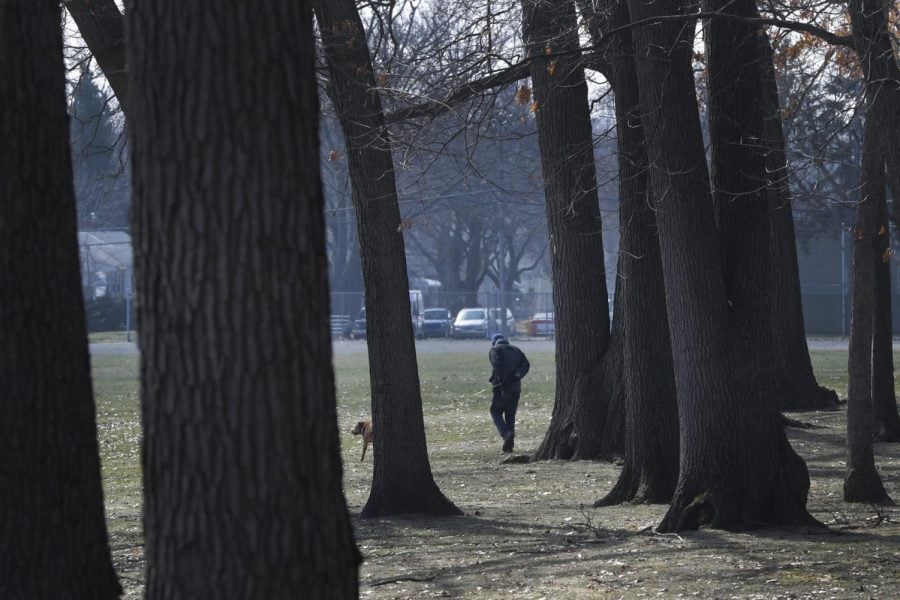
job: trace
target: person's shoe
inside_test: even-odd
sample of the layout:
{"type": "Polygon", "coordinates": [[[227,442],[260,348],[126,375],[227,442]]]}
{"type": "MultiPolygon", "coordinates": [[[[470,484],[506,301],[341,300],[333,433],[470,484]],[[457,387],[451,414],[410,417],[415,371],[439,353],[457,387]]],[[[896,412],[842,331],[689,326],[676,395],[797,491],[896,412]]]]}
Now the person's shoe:
{"type": "Polygon", "coordinates": [[[509,453],[513,451],[514,443],[514,432],[508,432],[504,437],[504,442],[502,448],[502,452],[509,453]]]}

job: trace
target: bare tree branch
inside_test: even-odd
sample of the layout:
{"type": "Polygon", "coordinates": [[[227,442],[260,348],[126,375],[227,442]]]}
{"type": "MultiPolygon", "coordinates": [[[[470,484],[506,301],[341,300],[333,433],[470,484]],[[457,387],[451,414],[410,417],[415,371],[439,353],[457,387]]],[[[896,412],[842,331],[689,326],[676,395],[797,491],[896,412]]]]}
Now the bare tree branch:
{"type": "Polygon", "coordinates": [[[66,0],[63,4],[75,22],[84,40],[105,76],[118,100],[119,104],[126,113],[127,83],[127,72],[124,48],[124,19],[114,0],[66,0]]]}
{"type": "Polygon", "coordinates": [[[529,76],[531,63],[536,59],[551,60],[557,57],[585,52],[582,66],[605,74],[609,72],[607,62],[598,54],[615,34],[638,27],[659,24],[667,22],[683,22],[699,19],[718,19],[744,22],[760,26],[772,26],[799,32],[809,33],[833,45],[856,48],[852,37],[848,35],[839,35],[812,24],[774,18],[749,18],[731,14],[715,12],[697,12],[683,15],[662,16],[640,20],[606,31],[603,37],[592,46],[570,51],[556,52],[529,57],[503,70],[465,84],[453,90],[443,98],[423,102],[395,110],[385,115],[386,124],[391,125],[418,118],[434,118],[471,99],[487,91],[511,85],[529,76]]]}

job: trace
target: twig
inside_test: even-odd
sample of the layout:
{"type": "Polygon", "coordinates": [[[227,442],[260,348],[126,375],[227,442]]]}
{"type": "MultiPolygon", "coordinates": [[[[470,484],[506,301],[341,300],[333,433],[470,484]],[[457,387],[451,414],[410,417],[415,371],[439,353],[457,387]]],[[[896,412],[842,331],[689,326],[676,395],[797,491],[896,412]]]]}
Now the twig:
{"type": "Polygon", "coordinates": [[[434,575],[423,577],[407,576],[400,576],[376,580],[368,584],[373,587],[406,581],[417,582],[429,582],[435,579],[434,575]]]}
{"type": "Polygon", "coordinates": [[[678,539],[680,541],[684,541],[684,538],[677,533],[664,533],[656,531],[652,526],[648,526],[638,531],[635,535],[640,535],[646,533],[650,533],[655,536],[661,537],[674,538],[678,539]]]}

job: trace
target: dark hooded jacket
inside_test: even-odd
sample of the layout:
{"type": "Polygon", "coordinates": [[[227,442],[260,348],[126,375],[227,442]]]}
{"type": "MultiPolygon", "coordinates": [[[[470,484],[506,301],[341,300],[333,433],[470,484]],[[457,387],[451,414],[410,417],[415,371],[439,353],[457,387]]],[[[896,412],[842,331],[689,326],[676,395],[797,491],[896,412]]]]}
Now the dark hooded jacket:
{"type": "Polygon", "coordinates": [[[495,387],[498,383],[504,392],[518,392],[522,389],[520,382],[530,368],[530,364],[524,354],[518,347],[510,345],[506,339],[499,339],[489,352],[489,359],[492,366],[492,373],[490,381],[495,387]]]}

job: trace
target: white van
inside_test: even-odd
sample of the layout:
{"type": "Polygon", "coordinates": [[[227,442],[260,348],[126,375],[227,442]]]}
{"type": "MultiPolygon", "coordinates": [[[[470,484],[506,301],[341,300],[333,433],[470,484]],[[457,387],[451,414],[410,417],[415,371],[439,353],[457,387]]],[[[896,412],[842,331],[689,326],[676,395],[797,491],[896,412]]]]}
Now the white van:
{"type": "MultiPolygon", "coordinates": [[[[421,339],[424,319],[424,302],[421,290],[409,290],[410,312],[414,336],[421,339]]],[[[360,312],[359,318],[353,323],[353,327],[347,336],[351,339],[366,339],[366,310],[364,306],[360,312]]]]}
{"type": "Polygon", "coordinates": [[[425,307],[424,302],[423,295],[421,290],[409,290],[410,309],[414,335],[417,339],[422,337],[425,307]]]}

